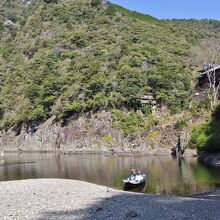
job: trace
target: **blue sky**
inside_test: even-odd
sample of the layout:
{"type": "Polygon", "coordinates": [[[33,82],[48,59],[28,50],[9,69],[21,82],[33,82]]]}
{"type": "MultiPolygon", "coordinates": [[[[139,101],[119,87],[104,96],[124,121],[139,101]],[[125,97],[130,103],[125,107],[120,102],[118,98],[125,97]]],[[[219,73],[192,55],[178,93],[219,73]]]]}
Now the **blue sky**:
{"type": "Polygon", "coordinates": [[[110,0],[110,2],[115,3],[129,9],[147,14],[148,14],[160,19],[185,18],[194,18],[199,19],[206,18],[220,20],[220,0],[110,0]]]}

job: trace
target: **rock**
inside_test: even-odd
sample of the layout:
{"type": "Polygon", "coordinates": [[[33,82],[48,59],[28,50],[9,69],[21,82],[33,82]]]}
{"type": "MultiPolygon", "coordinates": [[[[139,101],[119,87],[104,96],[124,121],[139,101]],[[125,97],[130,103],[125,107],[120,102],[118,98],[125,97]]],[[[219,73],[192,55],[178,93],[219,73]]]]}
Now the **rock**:
{"type": "Polygon", "coordinates": [[[0,157],[4,157],[4,151],[0,151],[0,157]]]}
{"type": "Polygon", "coordinates": [[[7,20],[5,21],[4,22],[4,26],[9,27],[14,25],[14,24],[11,20],[7,20]]]}
{"type": "Polygon", "coordinates": [[[185,152],[185,149],[181,149],[180,151],[180,155],[183,156],[185,152]]]}
{"type": "Polygon", "coordinates": [[[176,156],[176,147],[172,147],[171,150],[171,154],[172,156],[176,156]]]}
{"type": "Polygon", "coordinates": [[[102,207],[98,207],[95,212],[98,212],[103,210],[103,208],[102,207]]]}
{"type": "Polygon", "coordinates": [[[105,5],[109,3],[107,0],[102,0],[102,4],[105,5]]]}
{"type": "Polygon", "coordinates": [[[198,161],[212,167],[220,167],[220,153],[213,153],[205,151],[201,151],[200,153],[199,151],[198,157],[198,161]]]}
{"type": "Polygon", "coordinates": [[[196,153],[192,153],[192,157],[197,157],[198,155],[198,153],[194,152],[196,153]]]}
{"type": "Polygon", "coordinates": [[[32,0],[22,0],[22,2],[26,8],[27,7],[32,3],[32,0]]]}
{"type": "Polygon", "coordinates": [[[136,212],[134,211],[130,211],[128,212],[124,215],[128,218],[134,218],[138,216],[136,212]]]}

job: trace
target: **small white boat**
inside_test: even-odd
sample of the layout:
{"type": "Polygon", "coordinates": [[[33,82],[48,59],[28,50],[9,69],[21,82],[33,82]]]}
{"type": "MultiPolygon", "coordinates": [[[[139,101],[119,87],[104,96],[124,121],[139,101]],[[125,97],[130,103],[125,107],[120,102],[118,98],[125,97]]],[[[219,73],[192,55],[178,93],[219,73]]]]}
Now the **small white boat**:
{"type": "Polygon", "coordinates": [[[137,174],[129,176],[127,179],[123,180],[124,184],[124,187],[127,188],[135,188],[141,186],[143,184],[145,184],[145,180],[146,176],[145,174],[138,172],[137,174]]]}

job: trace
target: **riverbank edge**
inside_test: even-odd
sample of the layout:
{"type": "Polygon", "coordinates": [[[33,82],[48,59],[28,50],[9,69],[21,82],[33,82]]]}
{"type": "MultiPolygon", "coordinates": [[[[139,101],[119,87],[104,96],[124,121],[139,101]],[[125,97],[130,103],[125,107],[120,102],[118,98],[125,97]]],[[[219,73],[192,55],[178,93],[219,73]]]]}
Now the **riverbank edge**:
{"type": "MultiPolygon", "coordinates": [[[[171,150],[169,149],[151,149],[153,150],[143,151],[119,151],[115,150],[107,151],[89,150],[75,151],[63,151],[45,150],[21,150],[4,150],[4,153],[54,153],[70,155],[79,154],[97,154],[109,156],[149,156],[153,155],[157,156],[162,155],[171,155],[171,150]]],[[[197,157],[197,152],[196,150],[186,149],[184,155],[187,156],[197,157]]]]}
{"type": "Polygon", "coordinates": [[[203,151],[199,152],[198,156],[198,160],[199,162],[211,167],[220,168],[220,153],[214,153],[206,151],[203,151]]]}
{"type": "Polygon", "coordinates": [[[71,179],[45,178],[40,178],[36,179],[26,179],[16,180],[4,181],[0,181],[0,184],[5,183],[12,183],[27,182],[32,181],[36,182],[41,181],[60,181],[77,183],[81,183],[89,185],[95,186],[98,188],[104,188],[109,192],[127,193],[135,195],[143,195],[141,196],[147,195],[145,196],[152,195],[158,197],[170,197],[189,198],[203,198],[217,192],[220,193],[220,187],[213,190],[207,192],[189,195],[185,196],[173,195],[154,194],[148,193],[148,194],[137,192],[128,191],[110,187],[108,186],[101,185],[94,183],[89,182],[81,180],[71,179]]]}

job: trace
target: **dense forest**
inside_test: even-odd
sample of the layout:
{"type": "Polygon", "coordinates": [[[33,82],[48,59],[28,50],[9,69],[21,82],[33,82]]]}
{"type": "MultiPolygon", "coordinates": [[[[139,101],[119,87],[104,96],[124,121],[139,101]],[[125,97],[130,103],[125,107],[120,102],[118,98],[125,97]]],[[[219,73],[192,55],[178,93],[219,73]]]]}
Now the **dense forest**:
{"type": "MultiPolygon", "coordinates": [[[[0,0],[0,121],[1,129],[6,129],[17,124],[33,122],[41,122],[56,114],[57,120],[71,120],[83,114],[89,114],[103,110],[112,111],[113,119],[120,122],[118,126],[124,127],[125,133],[131,133],[136,125],[145,127],[148,122],[143,122],[140,117],[147,117],[151,111],[149,106],[142,110],[145,116],[137,115],[136,110],[141,109],[140,98],[149,91],[154,91],[158,104],[158,109],[166,107],[171,115],[183,112],[189,109],[191,98],[195,88],[197,71],[205,62],[202,58],[201,46],[210,39],[219,39],[220,27],[220,22],[212,20],[159,20],[150,16],[132,12],[121,7],[101,0],[44,0],[38,1],[32,0],[0,0]],[[125,115],[125,111],[131,114],[125,115]]],[[[208,108],[202,99],[202,104],[198,102],[193,103],[192,111],[197,114],[199,108],[208,108]]]]}

